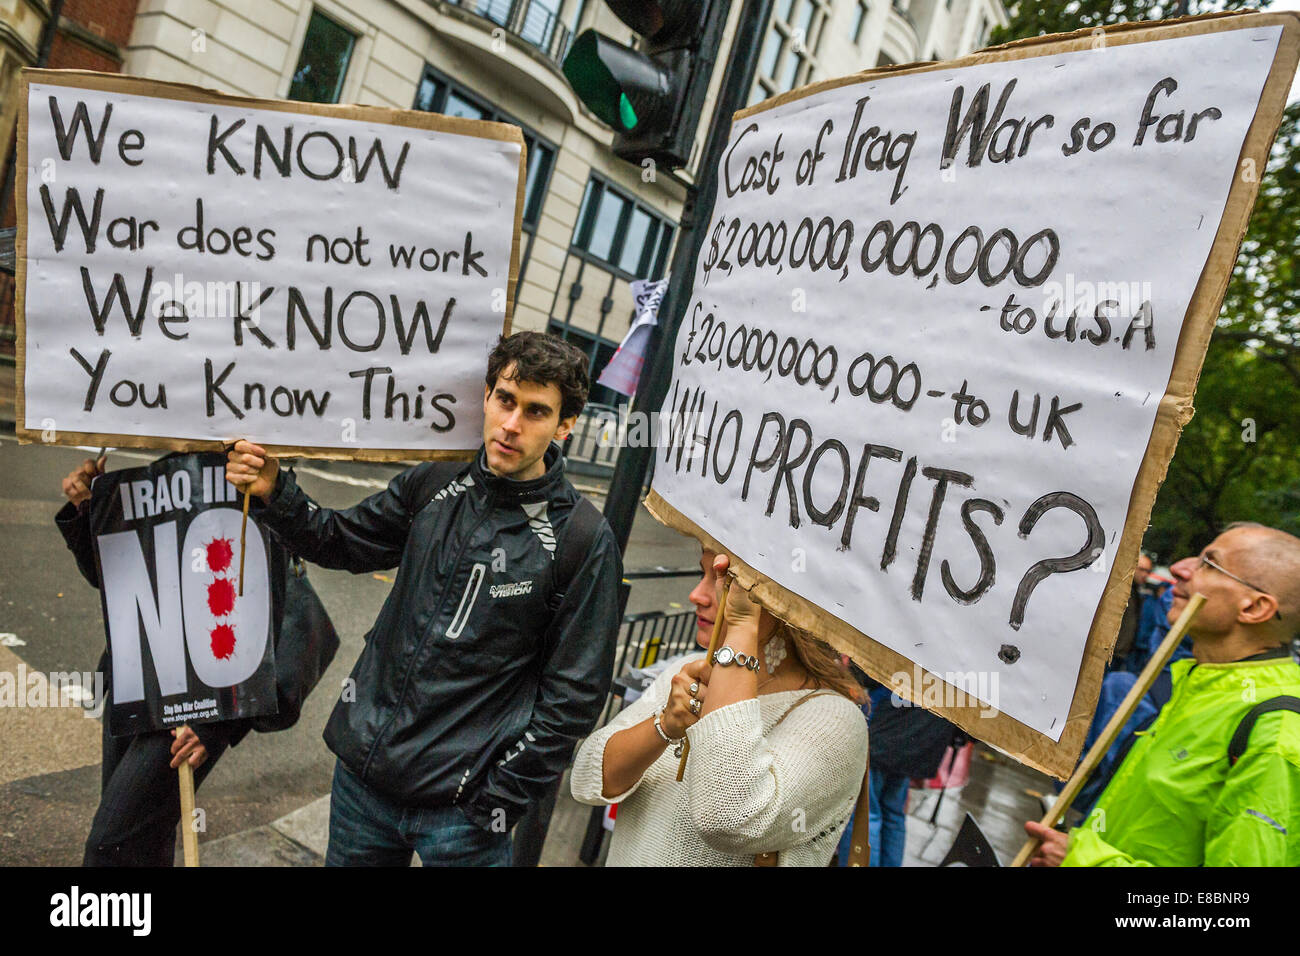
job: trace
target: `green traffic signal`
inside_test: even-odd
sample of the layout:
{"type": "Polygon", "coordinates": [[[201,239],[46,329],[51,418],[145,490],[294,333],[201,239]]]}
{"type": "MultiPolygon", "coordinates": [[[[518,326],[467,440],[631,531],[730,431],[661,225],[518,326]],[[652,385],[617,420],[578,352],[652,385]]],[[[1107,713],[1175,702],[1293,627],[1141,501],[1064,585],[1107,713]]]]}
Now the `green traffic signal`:
{"type": "Polygon", "coordinates": [[[593,30],[586,30],[575,40],[562,66],[563,73],[583,103],[603,122],[619,133],[631,133],[656,114],[671,118],[674,103],[670,74],[665,66],[593,30]]]}
{"type": "Polygon", "coordinates": [[[647,158],[667,168],[681,168],[689,162],[692,142],[701,117],[708,86],[728,12],[729,0],[604,0],[612,12],[641,37],[638,50],[589,29],[575,39],[561,67],[578,100],[599,120],[615,132],[611,148],[617,157],[642,165],[647,158]]]}
{"type": "Polygon", "coordinates": [[[619,108],[620,118],[626,130],[634,130],[639,120],[635,110],[625,94],[620,93],[619,100],[619,108]]]}
{"type": "Polygon", "coordinates": [[[639,120],[636,111],[611,70],[607,57],[614,45],[592,29],[582,33],[574,42],[562,65],[563,72],[578,96],[601,121],[617,130],[628,131],[634,130],[639,120]]]}

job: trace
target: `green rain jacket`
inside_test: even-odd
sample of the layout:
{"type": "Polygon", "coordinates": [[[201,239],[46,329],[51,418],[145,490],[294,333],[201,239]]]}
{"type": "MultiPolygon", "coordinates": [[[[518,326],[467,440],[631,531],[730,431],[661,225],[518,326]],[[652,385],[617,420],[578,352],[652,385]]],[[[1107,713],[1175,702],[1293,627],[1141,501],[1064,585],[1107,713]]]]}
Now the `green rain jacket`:
{"type": "Polygon", "coordinates": [[[1259,716],[1242,757],[1230,767],[1227,746],[1242,717],[1257,703],[1281,695],[1300,696],[1300,668],[1288,657],[1214,664],[1185,659],[1172,663],[1172,696],[1148,731],[1141,733],[1083,825],[1072,830],[1063,866],[1300,866],[1300,714],[1283,710],[1259,716]]]}

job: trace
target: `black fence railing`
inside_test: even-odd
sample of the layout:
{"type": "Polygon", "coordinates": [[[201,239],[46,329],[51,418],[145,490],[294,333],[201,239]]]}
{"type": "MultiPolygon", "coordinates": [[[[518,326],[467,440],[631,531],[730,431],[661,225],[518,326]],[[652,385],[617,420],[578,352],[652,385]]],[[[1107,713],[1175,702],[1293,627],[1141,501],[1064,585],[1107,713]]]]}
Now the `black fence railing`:
{"type": "Polygon", "coordinates": [[[694,648],[696,614],[693,610],[672,613],[656,612],[625,615],[624,620],[625,630],[621,643],[620,654],[616,662],[615,674],[619,675],[630,669],[647,667],[661,659],[668,658],[694,648]]]}
{"type": "MultiPolygon", "coordinates": [[[[617,649],[613,677],[619,678],[631,670],[643,668],[694,648],[696,612],[692,610],[675,612],[650,612],[625,615],[617,649]]],[[[597,726],[603,726],[617,709],[614,705],[615,698],[622,695],[621,689],[616,685],[607,699],[597,726]]]]}
{"type": "Polygon", "coordinates": [[[570,44],[571,36],[569,29],[559,22],[558,11],[544,0],[448,0],[453,3],[504,28],[544,53],[557,64],[562,62],[570,44]]]}
{"type": "Polygon", "coordinates": [[[15,247],[16,228],[0,229],[0,363],[13,364],[16,350],[15,281],[14,275],[16,268],[15,247]]]}
{"type": "Polygon", "coordinates": [[[567,468],[578,473],[608,476],[612,475],[620,447],[618,430],[619,422],[617,409],[612,406],[590,403],[583,409],[563,447],[567,468]]]}
{"type": "MultiPolygon", "coordinates": [[[[629,669],[646,667],[658,661],[695,648],[696,620],[695,611],[654,612],[625,615],[614,672],[616,678],[626,674],[629,669]]],[[[603,820],[605,807],[593,807],[589,815],[578,857],[585,865],[593,865],[598,858],[604,835],[603,820]]],[[[606,705],[596,727],[604,726],[621,708],[615,706],[615,698],[627,692],[616,683],[612,693],[607,696],[606,705]]],[[[697,572],[660,571],[637,576],[683,576],[697,572]]]]}
{"type": "Polygon", "coordinates": [[[16,227],[0,229],[0,271],[13,275],[16,269],[16,252],[15,247],[16,227]]]}

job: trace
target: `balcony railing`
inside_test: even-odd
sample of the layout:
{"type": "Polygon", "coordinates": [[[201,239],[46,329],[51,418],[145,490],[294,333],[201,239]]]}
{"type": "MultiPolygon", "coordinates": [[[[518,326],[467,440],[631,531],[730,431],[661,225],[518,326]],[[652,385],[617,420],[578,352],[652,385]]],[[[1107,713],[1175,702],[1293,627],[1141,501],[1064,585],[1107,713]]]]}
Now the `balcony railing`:
{"type": "Polygon", "coordinates": [[[452,3],[504,28],[540,51],[558,64],[562,62],[571,41],[571,34],[568,28],[559,22],[558,13],[542,0],[448,0],[452,3]]]}
{"type": "Polygon", "coordinates": [[[894,11],[900,15],[915,32],[917,31],[917,25],[915,20],[909,10],[910,1],[905,3],[904,0],[892,0],[892,6],[894,11]]]}

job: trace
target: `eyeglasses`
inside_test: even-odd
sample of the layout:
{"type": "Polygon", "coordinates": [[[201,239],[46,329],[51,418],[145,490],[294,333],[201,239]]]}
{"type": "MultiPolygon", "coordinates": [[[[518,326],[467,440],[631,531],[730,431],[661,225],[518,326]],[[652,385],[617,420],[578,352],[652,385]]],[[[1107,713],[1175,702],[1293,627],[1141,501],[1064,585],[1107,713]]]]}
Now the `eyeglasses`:
{"type": "MultiPolygon", "coordinates": [[[[1204,555],[1199,556],[1199,567],[1209,567],[1254,590],[1276,599],[1269,591],[1247,581],[1224,568],[1204,555]]],[[[1275,618],[1280,621],[1282,617],[1280,610],[1275,610],[1275,618]]]]}

